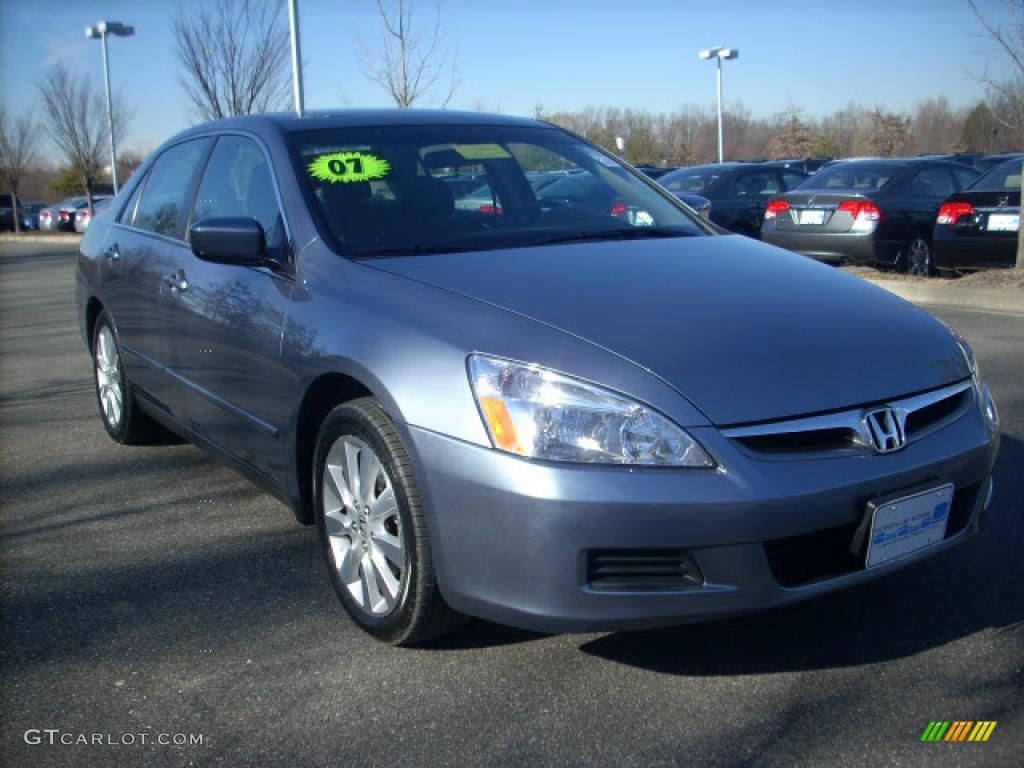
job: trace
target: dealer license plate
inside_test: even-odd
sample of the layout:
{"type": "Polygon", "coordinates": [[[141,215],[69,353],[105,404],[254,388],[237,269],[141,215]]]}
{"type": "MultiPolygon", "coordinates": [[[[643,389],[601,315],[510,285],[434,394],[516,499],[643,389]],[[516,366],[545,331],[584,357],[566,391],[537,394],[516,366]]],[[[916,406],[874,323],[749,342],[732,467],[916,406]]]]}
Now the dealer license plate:
{"type": "Polygon", "coordinates": [[[931,490],[883,503],[872,502],[873,514],[866,561],[867,568],[877,566],[933,545],[944,539],[955,486],[949,484],[931,490]]]}
{"type": "Polygon", "coordinates": [[[991,214],[988,216],[987,229],[990,231],[1018,231],[1019,227],[1019,214],[991,214]]]}

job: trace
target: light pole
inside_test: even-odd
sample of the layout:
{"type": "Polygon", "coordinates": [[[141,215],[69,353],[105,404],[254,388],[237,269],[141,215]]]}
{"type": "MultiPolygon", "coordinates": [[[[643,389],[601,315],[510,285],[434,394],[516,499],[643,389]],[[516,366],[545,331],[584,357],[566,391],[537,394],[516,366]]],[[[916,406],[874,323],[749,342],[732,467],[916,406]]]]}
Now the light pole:
{"type": "Polygon", "coordinates": [[[290,28],[291,54],[293,88],[294,106],[298,117],[302,117],[304,112],[304,102],[302,78],[299,21],[297,0],[288,0],[288,4],[290,28]]]}
{"type": "Polygon", "coordinates": [[[723,123],[722,100],[722,59],[736,59],[739,55],[738,49],[732,48],[724,48],[720,46],[698,52],[701,60],[715,59],[717,63],[717,104],[718,126],[718,163],[724,162],[723,123]]]}
{"type": "Polygon", "coordinates": [[[85,33],[87,38],[94,39],[99,38],[102,46],[104,75],[108,116],[108,127],[110,139],[111,167],[111,174],[114,194],[118,193],[118,178],[111,91],[109,71],[109,62],[107,44],[107,37],[111,35],[119,37],[128,37],[134,35],[134,27],[115,21],[100,21],[97,25],[86,28],[85,33]]]}

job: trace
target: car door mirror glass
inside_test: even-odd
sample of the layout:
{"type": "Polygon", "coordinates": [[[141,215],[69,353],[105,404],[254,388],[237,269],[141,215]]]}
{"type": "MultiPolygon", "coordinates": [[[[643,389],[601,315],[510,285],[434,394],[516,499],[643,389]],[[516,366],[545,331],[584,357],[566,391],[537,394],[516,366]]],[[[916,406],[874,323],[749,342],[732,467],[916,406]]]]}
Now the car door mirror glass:
{"type": "Polygon", "coordinates": [[[246,217],[226,217],[224,218],[208,218],[194,224],[189,231],[191,247],[194,254],[203,260],[221,263],[252,266],[264,263],[266,259],[266,242],[263,228],[255,219],[246,217]]]}

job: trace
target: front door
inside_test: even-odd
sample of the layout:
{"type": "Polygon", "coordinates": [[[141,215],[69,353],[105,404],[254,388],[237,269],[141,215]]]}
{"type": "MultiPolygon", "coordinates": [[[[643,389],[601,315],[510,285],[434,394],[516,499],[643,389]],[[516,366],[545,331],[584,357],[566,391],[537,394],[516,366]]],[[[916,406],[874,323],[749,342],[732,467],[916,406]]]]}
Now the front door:
{"type": "MultiPolygon", "coordinates": [[[[222,264],[201,260],[190,251],[183,253],[175,272],[183,279],[172,312],[175,333],[169,338],[171,367],[185,385],[176,410],[185,414],[185,421],[192,430],[249,465],[273,477],[282,477],[287,458],[281,442],[282,422],[294,397],[295,379],[280,362],[281,336],[294,282],[290,270],[222,264]]],[[[230,134],[218,138],[195,196],[192,224],[208,218],[249,217],[259,222],[265,233],[267,252],[282,265],[289,264],[288,239],[271,169],[261,146],[249,136],[230,134]]]]}

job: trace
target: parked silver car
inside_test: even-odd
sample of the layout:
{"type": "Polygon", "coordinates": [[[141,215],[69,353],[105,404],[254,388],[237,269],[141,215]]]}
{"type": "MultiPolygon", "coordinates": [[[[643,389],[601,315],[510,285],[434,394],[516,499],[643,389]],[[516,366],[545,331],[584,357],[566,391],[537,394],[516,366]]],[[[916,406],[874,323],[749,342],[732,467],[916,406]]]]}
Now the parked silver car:
{"type": "MultiPolygon", "coordinates": [[[[84,233],[90,224],[93,214],[89,210],[88,205],[76,211],[74,217],[74,230],[79,233],[84,233]]],[[[111,197],[94,197],[93,212],[98,214],[109,205],[113,198],[111,197]]]]}
{"type": "Polygon", "coordinates": [[[202,445],[288,503],[300,521],[317,526],[329,579],[357,625],[388,643],[410,644],[452,629],[465,614],[543,631],[632,628],[699,620],[792,603],[876,578],[952,548],[979,530],[993,490],[992,471],[999,445],[999,417],[966,341],[929,314],[849,274],[743,236],[723,235],[668,193],[603,150],[551,125],[499,115],[394,110],[250,116],[200,125],[172,138],[147,161],[83,236],[77,274],[77,311],[92,360],[100,417],[111,438],[124,444],[146,439],[157,423],[202,445]],[[458,209],[445,178],[484,172],[503,212],[458,209]],[[527,173],[557,165],[577,171],[535,194],[527,173]]]}

